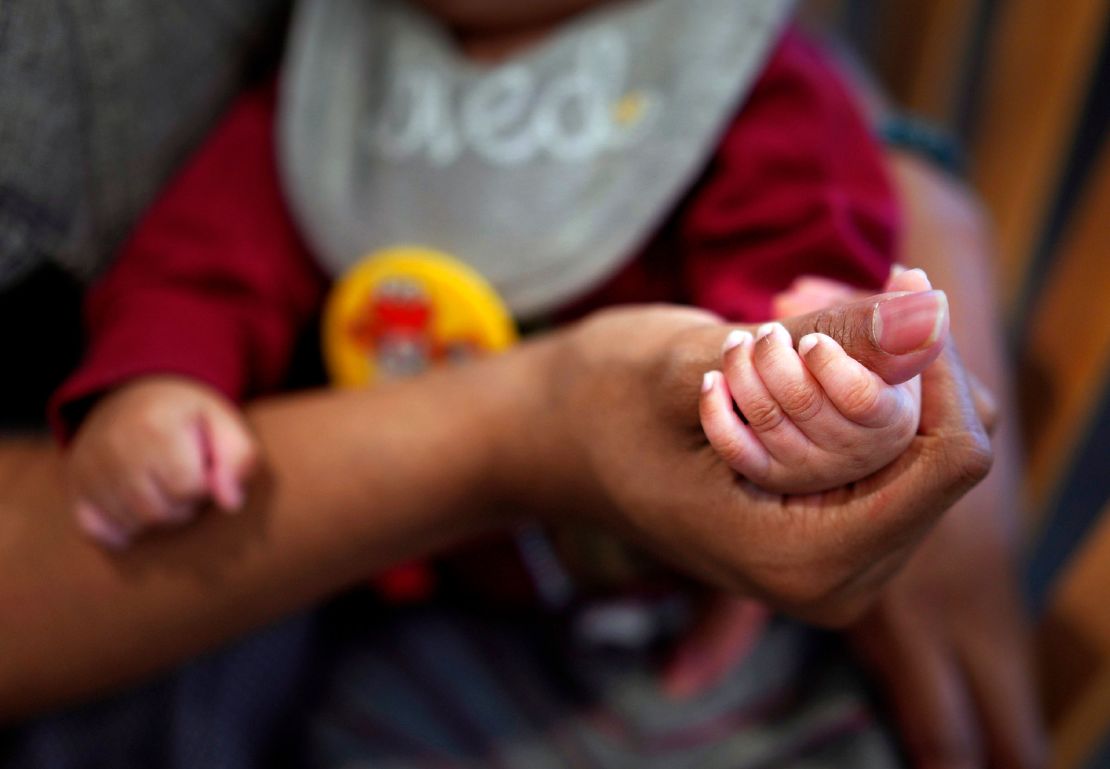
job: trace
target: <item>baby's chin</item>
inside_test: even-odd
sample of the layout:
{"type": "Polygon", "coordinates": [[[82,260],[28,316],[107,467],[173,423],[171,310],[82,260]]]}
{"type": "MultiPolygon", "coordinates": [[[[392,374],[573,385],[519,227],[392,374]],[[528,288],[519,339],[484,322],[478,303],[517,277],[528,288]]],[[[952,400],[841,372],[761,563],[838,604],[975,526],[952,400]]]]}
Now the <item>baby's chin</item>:
{"type": "Polygon", "coordinates": [[[555,24],[575,14],[594,7],[613,2],[615,0],[529,0],[525,3],[518,0],[410,0],[451,28],[468,34],[499,33],[533,30],[537,27],[555,24]]]}

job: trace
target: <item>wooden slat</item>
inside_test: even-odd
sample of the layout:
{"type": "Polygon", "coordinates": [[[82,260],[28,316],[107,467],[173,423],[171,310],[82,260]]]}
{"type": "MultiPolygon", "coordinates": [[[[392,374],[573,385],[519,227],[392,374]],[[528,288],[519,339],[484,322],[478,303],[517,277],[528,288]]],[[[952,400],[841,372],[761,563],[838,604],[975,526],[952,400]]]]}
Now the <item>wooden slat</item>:
{"type": "MultiPolygon", "coordinates": [[[[1104,669],[1110,669],[1110,613],[1107,609],[1106,591],[1110,585],[1110,504],[1102,512],[1099,520],[1057,581],[1037,633],[1037,656],[1044,706],[1053,731],[1063,730],[1068,722],[1075,722],[1074,708],[1089,695],[1088,689],[1104,669]]],[[[1110,724],[1110,710],[1108,710],[1102,728],[1110,724]]],[[[1098,739],[1100,735],[1091,735],[1087,741],[1098,739]]],[[[1074,732],[1074,725],[1066,728],[1074,732]]]]}
{"type": "Polygon", "coordinates": [[[1003,270],[1001,277],[1003,302],[1011,309],[1022,285],[1027,263],[1045,224],[1049,205],[1055,194],[1110,8],[1106,0],[1000,0],[994,22],[979,112],[979,127],[973,144],[973,179],[997,221],[1003,270]]]}
{"type": "Polygon", "coordinates": [[[1110,585],[1110,504],[1102,512],[1098,526],[1072,561],[1054,592],[1047,619],[1039,635],[1041,677],[1052,720],[1051,729],[1054,747],[1053,769],[1079,769],[1107,738],[1110,727],[1110,613],[1107,609],[1107,590],[1110,585]]]}
{"type": "Polygon", "coordinates": [[[1107,724],[1110,720],[1110,664],[1106,664],[1100,671],[1084,694],[1078,700],[1066,719],[1052,735],[1052,769],[1081,769],[1086,766],[1107,735],[1107,724]]]}
{"type": "Polygon", "coordinates": [[[1097,400],[1110,383],[1110,237],[1110,142],[1104,146],[1063,239],[1046,286],[1034,310],[1025,355],[1022,388],[1028,454],[1027,493],[1034,510],[1042,510],[1069,462],[1097,400]]]}
{"type": "Polygon", "coordinates": [[[967,74],[964,69],[980,5],[977,0],[900,0],[894,2],[888,1],[881,4],[878,28],[882,33],[877,62],[883,82],[887,84],[895,101],[901,106],[950,128],[954,126],[959,98],[963,91],[967,74]]]}
{"type": "Polygon", "coordinates": [[[869,68],[896,104],[943,125],[952,127],[959,97],[963,92],[967,76],[965,66],[982,0],[886,0],[880,4],[868,5],[867,0],[805,0],[798,6],[798,16],[807,26],[826,31],[839,29],[841,33],[864,33],[868,39],[850,41],[859,48],[854,52],[869,62],[869,68]],[[846,26],[850,16],[861,18],[866,29],[848,30],[846,26]]]}
{"type": "Polygon", "coordinates": [[[1107,593],[1110,588],[1110,504],[1100,514],[1099,523],[1086,538],[1083,546],[1071,561],[1053,593],[1049,611],[1061,615],[1077,618],[1084,628],[1084,635],[1105,657],[1110,664],[1110,604],[1107,593]]]}

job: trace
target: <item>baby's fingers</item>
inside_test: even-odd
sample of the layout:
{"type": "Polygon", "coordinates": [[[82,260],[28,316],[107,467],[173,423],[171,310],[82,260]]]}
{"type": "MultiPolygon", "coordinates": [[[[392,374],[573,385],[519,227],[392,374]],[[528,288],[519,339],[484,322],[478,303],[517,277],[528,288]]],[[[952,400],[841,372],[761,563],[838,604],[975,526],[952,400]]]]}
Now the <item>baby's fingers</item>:
{"type": "MultiPolygon", "coordinates": [[[[788,465],[801,460],[810,449],[810,442],[769,390],[757,369],[755,345],[766,346],[767,339],[755,343],[750,334],[742,331],[732,332],[726,341],[723,359],[723,369],[729,390],[752,431],[776,462],[788,465]]],[[[781,333],[787,333],[779,326],[781,333]]]]}
{"type": "Polygon", "coordinates": [[[122,550],[128,546],[135,535],[138,523],[134,515],[128,510],[119,493],[122,482],[110,451],[79,442],[72,449],[69,459],[68,473],[74,496],[74,515],[79,527],[89,538],[111,550],[122,550]]]}
{"type": "Polygon", "coordinates": [[[780,323],[769,323],[760,327],[757,337],[758,342],[753,357],[756,370],[763,384],[788,418],[807,435],[813,424],[821,427],[823,413],[827,404],[820,384],[811,376],[798,353],[794,350],[789,332],[780,323]]]}
{"type": "Polygon", "coordinates": [[[732,396],[720,371],[710,371],[704,375],[699,405],[702,426],[711,446],[734,471],[757,482],[769,473],[771,465],[771,457],[750,428],[744,424],[733,409],[732,396]]]}
{"type": "Polygon", "coordinates": [[[75,508],[75,516],[80,529],[89,537],[103,546],[113,550],[124,550],[130,543],[132,533],[131,528],[111,517],[95,504],[83,498],[76,501],[75,508]]]}
{"type": "Polygon", "coordinates": [[[877,375],[847,354],[835,340],[823,334],[813,333],[805,336],[800,340],[798,350],[811,374],[820,384],[826,396],[842,415],[853,422],[866,427],[884,427],[892,422],[898,409],[902,406],[903,393],[896,388],[888,385],[877,375]]]}
{"type": "Polygon", "coordinates": [[[190,517],[190,509],[178,501],[170,498],[151,470],[144,468],[135,468],[117,492],[122,507],[142,530],[171,526],[182,523],[190,517]]]}
{"type": "Polygon", "coordinates": [[[207,465],[208,487],[217,505],[227,512],[237,512],[245,502],[245,482],[253,471],[257,458],[257,449],[249,430],[236,413],[214,408],[206,412],[202,426],[203,436],[207,451],[207,465]]]}
{"type": "Polygon", "coordinates": [[[153,479],[166,502],[166,517],[163,523],[174,525],[184,524],[193,519],[201,506],[210,496],[205,467],[205,445],[199,432],[183,429],[175,438],[164,445],[152,456],[150,469],[153,479]]]}

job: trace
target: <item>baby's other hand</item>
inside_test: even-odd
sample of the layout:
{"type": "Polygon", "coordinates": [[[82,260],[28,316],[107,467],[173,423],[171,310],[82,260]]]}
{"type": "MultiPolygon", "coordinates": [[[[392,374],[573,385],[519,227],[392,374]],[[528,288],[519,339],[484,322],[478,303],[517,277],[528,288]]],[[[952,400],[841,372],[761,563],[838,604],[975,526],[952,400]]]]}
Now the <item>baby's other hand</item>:
{"type": "Polygon", "coordinates": [[[255,465],[257,450],[255,440],[233,404],[206,385],[181,377],[157,375],[135,380],[104,396],[94,407],[78,432],[67,457],[67,468],[75,493],[75,513],[82,531],[100,543],[115,550],[125,548],[137,534],[152,529],[180,526],[192,520],[203,502],[211,500],[228,513],[238,511],[245,499],[244,484],[255,465]]]}

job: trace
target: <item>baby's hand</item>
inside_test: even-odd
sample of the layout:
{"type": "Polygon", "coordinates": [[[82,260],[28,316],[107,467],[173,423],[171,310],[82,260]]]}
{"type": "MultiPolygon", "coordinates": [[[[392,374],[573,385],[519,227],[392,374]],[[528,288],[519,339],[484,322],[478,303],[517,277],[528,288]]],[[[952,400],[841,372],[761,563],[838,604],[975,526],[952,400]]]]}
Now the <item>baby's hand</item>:
{"type": "Polygon", "coordinates": [[[725,342],[722,371],[706,374],[701,415],[702,425],[711,445],[734,470],[769,492],[803,494],[834,489],[866,477],[892,461],[908,447],[917,430],[920,413],[919,377],[892,386],[844,352],[837,342],[822,333],[803,336],[795,352],[789,332],[778,322],[762,325],[755,337],[747,331],[733,331],[725,342]],[[742,416],[733,410],[733,399],[742,416]]]}
{"type": "MultiPolygon", "coordinates": [[[[731,334],[725,345],[724,378],[718,373],[707,374],[708,396],[702,400],[702,424],[711,443],[733,468],[770,492],[797,494],[828,490],[859,480],[889,463],[904,451],[916,433],[920,410],[919,374],[941,348],[931,344],[933,355],[908,354],[898,376],[909,380],[891,385],[845,353],[833,339],[817,333],[799,339],[798,352],[793,351],[788,333],[778,324],[765,324],[757,333],[758,341],[742,333],[731,334]],[[732,397],[750,425],[741,420],[731,406],[732,397]]],[[[858,290],[820,277],[803,278],[774,300],[778,314],[797,315],[862,298],[858,290]]],[[[891,292],[928,293],[933,287],[923,270],[895,268],[884,290],[891,292]]],[[[922,294],[922,310],[936,317],[932,340],[944,338],[949,319],[942,295],[922,294]]]]}
{"type": "Polygon", "coordinates": [[[244,483],[253,468],[257,453],[256,442],[234,406],[208,386],[179,377],[151,376],[131,382],[101,399],[86,418],[69,451],[68,471],[76,493],[76,517],[85,534],[113,549],[125,548],[136,535],[152,528],[181,526],[194,518],[201,503],[210,499],[227,512],[237,511],[244,502],[244,483]]]}

